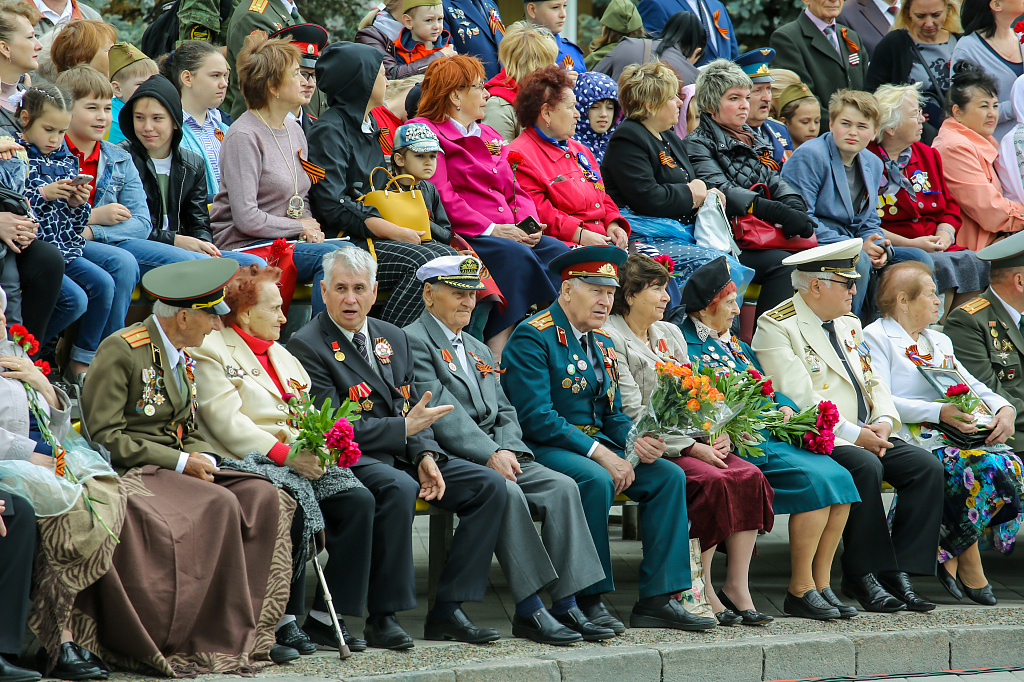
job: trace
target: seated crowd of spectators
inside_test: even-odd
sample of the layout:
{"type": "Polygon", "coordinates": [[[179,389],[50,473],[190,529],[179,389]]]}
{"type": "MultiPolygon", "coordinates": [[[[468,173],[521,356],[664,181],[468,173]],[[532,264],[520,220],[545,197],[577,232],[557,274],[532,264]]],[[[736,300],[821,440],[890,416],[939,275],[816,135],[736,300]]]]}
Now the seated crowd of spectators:
{"type": "Polygon", "coordinates": [[[422,632],[426,639],[489,643],[499,632],[476,626],[461,605],[483,599],[492,557],[497,557],[515,600],[512,634],[550,645],[611,639],[627,628],[601,599],[614,588],[607,513],[619,493],[639,504],[643,520],[639,591],[628,625],[692,630],[769,624],[747,587],[756,538],[788,514],[791,572],[783,612],[827,621],[858,614],[829,585],[837,552],[842,566],[841,593],[869,612],[931,611],[909,576],[936,576],[954,598],[995,605],[979,551],[1011,552],[1023,510],[1024,362],[1024,49],[1014,24],[1024,5],[993,0],[881,0],[871,5],[813,0],[765,46],[741,55],[727,7],[717,0],[611,0],[587,54],[563,35],[566,0],[527,0],[524,20],[505,27],[494,0],[394,0],[367,14],[353,42],[333,42],[289,0],[257,0],[180,14],[181,38],[167,54],[147,55],[78,0],[0,0],[0,393],[0,682],[106,679],[111,668],[174,676],[247,672],[255,661],[288,662],[324,646],[353,651],[414,646],[396,614],[416,606],[411,529],[418,498],[460,517],[422,632]],[[768,374],[784,418],[828,400],[837,410],[834,447],[826,457],[767,434],[753,457],[728,439],[638,433],[665,361],[768,374]],[[296,404],[353,404],[350,466],[326,466],[297,440],[296,404]],[[958,377],[977,398],[978,413],[937,393],[927,368],[958,377]],[[690,538],[699,541],[709,617],[692,607],[690,538]],[[30,484],[41,470],[74,479],[88,461],[90,474],[63,485],[65,505],[30,484]],[[295,290],[310,285],[311,320],[283,335],[295,290]],[[322,549],[331,556],[309,610],[305,566],[322,549]],[[26,623],[42,644],[34,672],[21,657],[26,623]],[[711,567],[717,549],[729,555],[723,586],[713,589],[711,567]],[[132,303],[139,285],[156,303],[143,322],[132,303]],[[894,509],[882,506],[882,479],[899,492],[894,509]],[[342,617],[367,617],[360,637],[349,631],[342,617]],[[75,400],[83,415],[77,436],[70,417],[75,400]]]}

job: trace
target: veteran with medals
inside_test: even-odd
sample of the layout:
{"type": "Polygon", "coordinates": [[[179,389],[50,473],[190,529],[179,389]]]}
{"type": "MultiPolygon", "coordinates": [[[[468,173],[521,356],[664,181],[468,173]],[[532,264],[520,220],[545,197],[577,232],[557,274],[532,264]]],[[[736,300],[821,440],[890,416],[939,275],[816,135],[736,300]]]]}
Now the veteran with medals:
{"type": "Polygon", "coordinates": [[[973,376],[1009,402],[1016,411],[1014,437],[1009,443],[1017,453],[1024,451],[1024,377],[1022,373],[1022,358],[1024,354],[1024,336],[1021,316],[1024,311],[1024,233],[1017,233],[982,249],[977,254],[978,258],[990,263],[990,286],[979,296],[950,311],[942,331],[952,340],[956,357],[973,376]]]}
{"type": "Polygon", "coordinates": [[[236,672],[270,656],[276,663],[298,658],[297,650],[275,644],[274,628],[284,612],[291,575],[289,530],[295,504],[289,495],[258,475],[218,469],[220,454],[197,432],[194,363],[186,348],[199,346],[207,334],[221,327],[220,316],[230,310],[223,302],[225,285],[236,275],[238,263],[228,259],[204,259],[161,266],[143,277],[142,287],[158,300],[149,319],[107,337],[99,347],[82,395],[83,420],[93,441],[107,449],[127,491],[127,513],[109,572],[80,594],[75,607],[94,625],[102,659],[118,666],[172,676],[183,665],[196,666],[200,672],[236,672]]]}
{"type": "Polygon", "coordinates": [[[497,369],[489,347],[464,332],[476,303],[482,265],[474,257],[446,256],[429,261],[416,273],[424,285],[425,311],[418,321],[405,328],[415,363],[416,386],[420,394],[431,392],[433,404],[454,405],[453,412],[433,425],[434,436],[448,454],[497,471],[506,479],[508,499],[495,553],[507,577],[515,604],[512,634],[543,643],[561,645],[583,640],[595,641],[611,638],[616,632],[593,624],[576,605],[574,594],[605,578],[586,520],[575,481],[536,462],[531,450],[522,440],[522,429],[499,381],[504,370],[497,369]],[[547,589],[553,602],[550,611],[544,607],[537,592],[547,589]],[[542,520],[541,536],[537,536],[531,513],[538,513],[542,520]]]}
{"type": "Polygon", "coordinates": [[[663,439],[647,436],[638,439],[634,454],[641,460],[634,468],[623,452],[633,422],[621,407],[615,349],[608,333],[604,329],[618,284],[618,269],[627,259],[625,251],[611,246],[579,247],[553,260],[549,267],[563,279],[557,302],[517,327],[503,353],[505,391],[517,411],[525,441],[541,464],[572,477],[578,483],[584,510],[604,571],[604,579],[577,594],[576,601],[592,623],[618,630],[624,627],[602,604],[601,595],[614,589],[608,531],[608,513],[615,496],[622,492],[641,505],[644,556],[640,565],[639,598],[631,613],[630,626],[706,630],[715,627],[715,619],[691,615],[670,595],[691,588],[685,474],[682,469],[661,459],[667,449],[663,439]]]}
{"type": "Polygon", "coordinates": [[[396,326],[366,316],[377,297],[376,261],[363,249],[341,249],[324,256],[322,289],[327,308],[291,337],[286,349],[300,361],[312,381],[309,391],[319,405],[329,398],[334,406],[348,398],[359,404],[360,418],[352,424],[362,455],[351,471],[376,498],[376,510],[372,520],[371,566],[364,637],[369,646],[398,650],[413,647],[413,639],[401,628],[395,613],[416,607],[413,565],[412,528],[417,496],[444,510],[458,514],[459,522],[424,630],[426,640],[453,639],[477,644],[499,639],[497,630],[476,627],[461,608],[462,601],[482,601],[486,590],[490,565],[506,503],[504,479],[495,471],[448,456],[434,438],[431,425],[452,411],[452,406],[428,407],[430,392],[420,396],[416,388],[412,354],[405,333],[396,326]]]}
{"type": "Polygon", "coordinates": [[[842,591],[857,600],[866,611],[891,612],[900,610],[929,611],[936,605],[917,596],[907,574],[935,575],[943,492],[943,466],[927,452],[891,436],[902,427],[888,387],[873,376],[871,358],[858,318],[850,313],[859,274],[856,269],[863,243],[855,238],[810,249],[789,257],[783,262],[797,266],[792,278],[797,294],[760,317],[751,346],[765,372],[773,377],[774,388],[788,397],[799,410],[830,400],[841,414],[835,429],[835,446],[830,456],[850,472],[862,501],[851,510],[843,536],[844,540],[842,591]],[[900,502],[890,532],[880,491],[883,479],[898,491],[900,502]]]}

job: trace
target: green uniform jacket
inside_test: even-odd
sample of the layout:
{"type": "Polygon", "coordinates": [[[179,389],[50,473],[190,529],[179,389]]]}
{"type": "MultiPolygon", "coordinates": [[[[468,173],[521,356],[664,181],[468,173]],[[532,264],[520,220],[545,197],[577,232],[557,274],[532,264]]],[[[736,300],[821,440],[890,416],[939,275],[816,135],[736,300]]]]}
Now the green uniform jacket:
{"type": "Polygon", "coordinates": [[[182,452],[202,452],[217,457],[213,448],[201,438],[197,429],[193,404],[194,381],[186,379],[186,395],[182,396],[168,363],[155,317],[149,316],[146,320],[111,335],[102,342],[91,365],[84,388],[82,413],[92,440],[110,450],[112,464],[121,471],[137,466],[151,464],[175,470],[182,452]]]}
{"type": "Polygon", "coordinates": [[[256,30],[269,34],[288,26],[306,23],[298,13],[294,16],[287,14],[280,0],[241,0],[235,7],[228,22],[226,43],[228,64],[231,65],[228,90],[223,107],[235,120],[246,111],[246,103],[240,91],[237,72],[235,66],[246,37],[256,30]]]}
{"type": "Polygon", "coordinates": [[[593,70],[600,61],[618,46],[618,42],[604,44],[599,48],[589,53],[584,60],[586,66],[588,70],[593,70]]]}
{"type": "Polygon", "coordinates": [[[973,376],[1010,402],[1017,412],[1014,438],[1009,444],[1016,451],[1024,450],[1024,370],[1022,359],[1024,353],[1024,339],[1019,328],[1013,324],[1008,312],[990,287],[979,296],[963,304],[948,314],[943,331],[953,342],[956,357],[973,376]]]}
{"type": "Polygon", "coordinates": [[[503,352],[502,364],[507,370],[501,381],[510,401],[516,408],[524,439],[537,455],[553,449],[565,450],[586,456],[596,439],[613,450],[623,451],[633,421],[621,410],[621,398],[617,383],[618,372],[613,342],[606,332],[598,329],[591,333],[594,356],[606,358],[611,367],[592,367],[574,334],[564,312],[557,301],[546,310],[530,318],[516,328],[503,352]],[[595,371],[603,372],[602,384],[597,384],[595,371]],[[608,398],[608,390],[612,390],[612,400],[608,398]],[[587,434],[580,426],[594,433],[587,434]]]}

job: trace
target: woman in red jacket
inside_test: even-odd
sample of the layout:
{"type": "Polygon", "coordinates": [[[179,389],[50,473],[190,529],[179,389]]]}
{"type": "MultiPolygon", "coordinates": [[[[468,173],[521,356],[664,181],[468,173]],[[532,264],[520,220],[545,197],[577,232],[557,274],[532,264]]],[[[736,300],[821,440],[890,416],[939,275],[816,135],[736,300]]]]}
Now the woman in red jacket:
{"type": "Polygon", "coordinates": [[[605,190],[598,163],[590,150],[572,139],[579,113],[576,108],[572,81],[565,71],[557,66],[547,66],[532,72],[521,83],[514,107],[524,132],[509,145],[510,154],[517,151],[524,157],[516,170],[516,180],[528,192],[536,205],[540,221],[546,225],[545,233],[570,245],[613,245],[626,249],[629,233],[629,225],[605,190]]]}
{"type": "Polygon", "coordinates": [[[881,120],[877,141],[870,143],[868,149],[880,157],[885,165],[883,186],[879,188],[877,209],[885,236],[896,246],[916,247],[927,251],[934,261],[937,292],[945,294],[945,310],[973,296],[988,285],[988,264],[977,257],[974,252],[956,244],[957,233],[962,223],[960,209],[946,184],[939,152],[920,142],[925,117],[921,111],[922,97],[917,86],[882,85],[875,94],[880,106],[881,120]]]}

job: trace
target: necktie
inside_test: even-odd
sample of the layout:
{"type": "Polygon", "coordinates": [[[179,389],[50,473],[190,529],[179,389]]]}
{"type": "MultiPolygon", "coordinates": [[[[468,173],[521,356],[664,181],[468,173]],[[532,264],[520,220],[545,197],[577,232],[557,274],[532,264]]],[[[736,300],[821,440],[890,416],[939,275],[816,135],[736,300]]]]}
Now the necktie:
{"type": "Polygon", "coordinates": [[[174,373],[179,393],[184,397],[188,398],[186,391],[187,387],[185,365],[185,360],[181,357],[175,367],[174,373]]]}
{"type": "Polygon", "coordinates": [[[837,51],[841,53],[839,46],[838,39],[836,35],[836,29],[834,25],[827,25],[823,30],[824,35],[828,38],[830,42],[837,51]]]}
{"type": "Polygon", "coordinates": [[[472,374],[469,370],[467,363],[466,354],[460,337],[455,337],[451,342],[453,347],[456,352],[455,354],[459,361],[462,367],[467,373],[472,374]]]}
{"type": "Polygon", "coordinates": [[[580,338],[580,343],[584,351],[587,361],[590,362],[591,361],[589,340],[589,333],[583,333],[580,338]]]}
{"type": "Polygon", "coordinates": [[[291,9],[290,15],[293,21],[297,24],[301,23],[301,18],[297,10],[297,7],[293,6],[292,11],[291,9]]]}
{"type": "Polygon", "coordinates": [[[369,363],[370,361],[367,351],[366,342],[366,337],[361,331],[353,335],[353,342],[360,355],[369,363]]]}
{"type": "Polygon", "coordinates": [[[869,414],[867,403],[859,384],[857,377],[849,363],[835,332],[834,321],[823,322],[822,326],[825,330],[830,342],[837,353],[845,368],[853,384],[857,394],[858,400],[858,422],[861,424],[866,424],[869,414]]]}
{"type": "Polygon", "coordinates": [[[893,5],[888,7],[886,11],[890,16],[895,18],[899,12],[899,8],[897,6],[893,5]]]}

